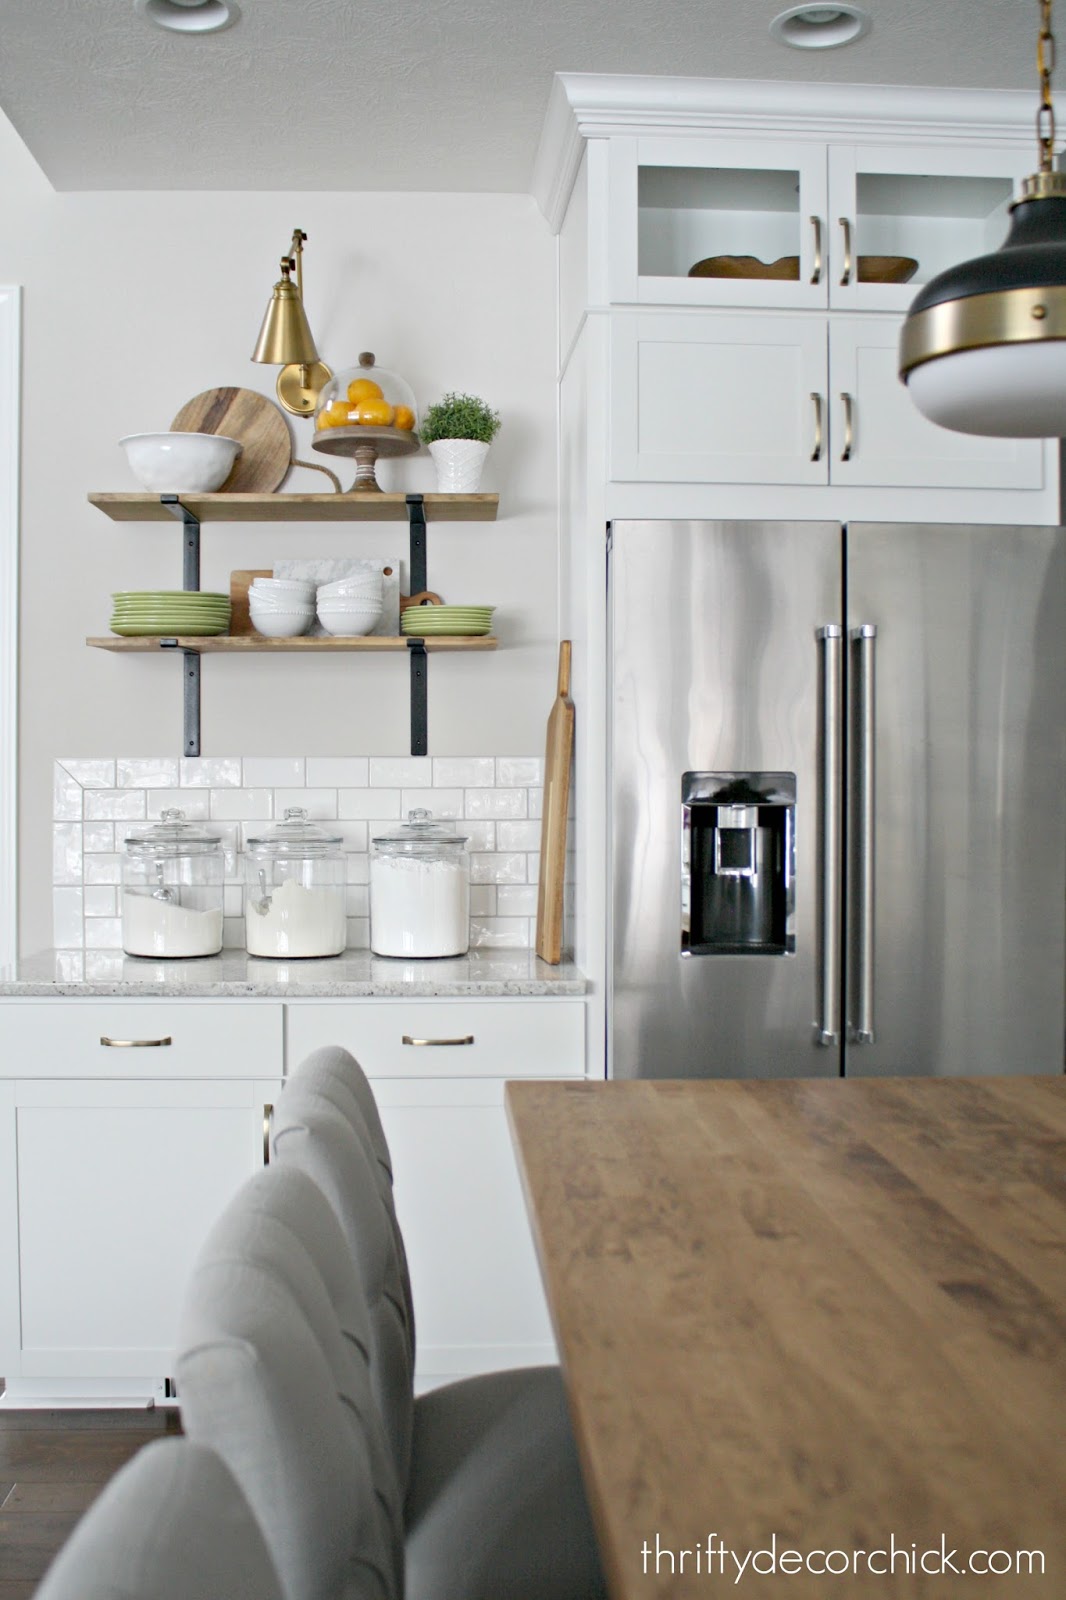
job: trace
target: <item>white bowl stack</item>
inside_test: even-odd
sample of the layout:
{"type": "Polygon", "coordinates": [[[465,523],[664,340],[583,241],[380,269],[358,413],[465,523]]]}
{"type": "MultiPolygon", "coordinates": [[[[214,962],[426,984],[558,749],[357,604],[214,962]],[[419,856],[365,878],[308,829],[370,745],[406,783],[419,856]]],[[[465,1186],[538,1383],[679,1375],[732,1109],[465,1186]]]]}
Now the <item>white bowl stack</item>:
{"type": "Polygon", "coordinates": [[[361,636],[371,633],[380,619],[383,611],[383,579],[381,573],[368,573],[364,575],[347,577],[318,586],[316,599],[318,619],[327,632],[336,636],[361,636]]]}
{"type": "Polygon", "coordinates": [[[315,586],[313,580],[258,578],[253,579],[249,592],[249,614],[256,631],[267,637],[293,637],[307,633],[315,618],[315,586]]]}

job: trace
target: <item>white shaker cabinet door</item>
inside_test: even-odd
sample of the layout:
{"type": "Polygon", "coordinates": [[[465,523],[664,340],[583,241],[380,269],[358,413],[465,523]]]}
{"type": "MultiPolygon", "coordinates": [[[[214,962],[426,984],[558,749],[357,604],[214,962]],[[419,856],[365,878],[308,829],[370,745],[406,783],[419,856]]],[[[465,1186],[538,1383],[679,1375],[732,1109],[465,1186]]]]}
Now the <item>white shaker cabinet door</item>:
{"type": "Polygon", "coordinates": [[[418,1382],[423,1388],[476,1372],[555,1361],[556,1353],[503,1102],[503,1080],[442,1079],[436,1082],[388,1080],[373,1082],[393,1159],[396,1202],[409,1260],[415,1305],[418,1382]]]}
{"type": "Polygon", "coordinates": [[[918,410],[898,377],[898,343],[901,318],[881,317],[833,318],[830,329],[830,480],[833,484],[890,487],[982,489],[1040,489],[1043,484],[1043,449],[1041,440],[984,437],[950,431],[928,421],[918,410]]]}
{"type": "Polygon", "coordinates": [[[681,313],[617,313],[612,317],[611,424],[611,476],[614,481],[745,484],[826,484],[827,478],[828,423],[826,413],[827,336],[825,318],[773,313],[681,313]]]}
{"type": "Polygon", "coordinates": [[[277,1081],[124,1080],[16,1080],[6,1083],[0,1105],[5,1228],[0,1257],[4,1270],[5,1319],[0,1327],[0,1368],[10,1379],[161,1379],[169,1376],[182,1294],[197,1252],[207,1232],[242,1181],[263,1163],[265,1109],[281,1090],[277,1081]],[[17,1233],[12,1232],[7,1210],[17,1206],[17,1233]]]}

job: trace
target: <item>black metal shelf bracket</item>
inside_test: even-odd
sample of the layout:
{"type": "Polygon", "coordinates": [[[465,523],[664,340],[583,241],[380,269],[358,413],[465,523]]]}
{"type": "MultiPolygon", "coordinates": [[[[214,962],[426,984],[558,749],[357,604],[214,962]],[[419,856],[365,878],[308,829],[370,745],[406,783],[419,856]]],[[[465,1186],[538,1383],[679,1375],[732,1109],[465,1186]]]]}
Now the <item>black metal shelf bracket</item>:
{"type": "MultiPolygon", "coordinates": [[[[199,757],[201,748],[201,660],[198,652],[185,650],[183,654],[183,744],[185,757],[199,757]]],[[[183,524],[183,590],[195,591],[200,589],[200,520],[182,504],[176,494],[162,494],[161,503],[183,524]]],[[[176,641],[161,641],[161,648],[176,648],[176,641]]]]}
{"type": "MultiPolygon", "coordinates": [[[[428,752],[428,660],[424,639],[410,637],[407,641],[410,658],[410,680],[411,756],[425,756],[428,752]]],[[[412,596],[427,589],[426,525],[424,502],[421,494],[407,494],[406,499],[409,524],[409,585],[412,596]]]]}

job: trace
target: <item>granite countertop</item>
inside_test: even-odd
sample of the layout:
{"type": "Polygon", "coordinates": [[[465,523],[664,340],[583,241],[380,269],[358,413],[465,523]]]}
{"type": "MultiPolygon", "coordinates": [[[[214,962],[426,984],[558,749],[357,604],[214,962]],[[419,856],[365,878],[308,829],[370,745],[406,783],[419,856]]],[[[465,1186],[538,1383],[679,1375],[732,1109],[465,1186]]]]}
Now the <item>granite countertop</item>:
{"type": "Polygon", "coordinates": [[[48,950],[20,959],[13,967],[0,968],[0,997],[117,996],[132,998],[159,996],[198,998],[234,997],[253,998],[443,997],[580,996],[587,992],[587,980],[571,962],[547,965],[530,950],[498,950],[475,951],[463,957],[422,960],[380,958],[365,950],[349,950],[335,958],[283,961],[249,957],[244,950],[223,951],[218,957],[165,961],[127,957],[121,950],[77,951],[48,950]]]}

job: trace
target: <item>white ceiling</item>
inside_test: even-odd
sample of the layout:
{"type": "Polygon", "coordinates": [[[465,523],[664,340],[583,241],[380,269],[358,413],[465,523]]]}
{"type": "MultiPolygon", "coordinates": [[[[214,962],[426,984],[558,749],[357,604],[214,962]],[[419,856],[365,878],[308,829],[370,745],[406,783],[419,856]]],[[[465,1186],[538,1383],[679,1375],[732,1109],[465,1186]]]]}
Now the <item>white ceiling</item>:
{"type": "Polygon", "coordinates": [[[127,0],[0,0],[0,104],[57,190],[143,189],[527,191],[554,72],[566,71],[1032,90],[1036,109],[1035,49],[1039,18],[1038,0],[862,0],[874,23],[866,39],[839,49],[797,52],[770,40],[767,25],[791,0],[404,0],[246,0],[237,26],[214,36],[171,35],[141,19],[127,0]]]}

